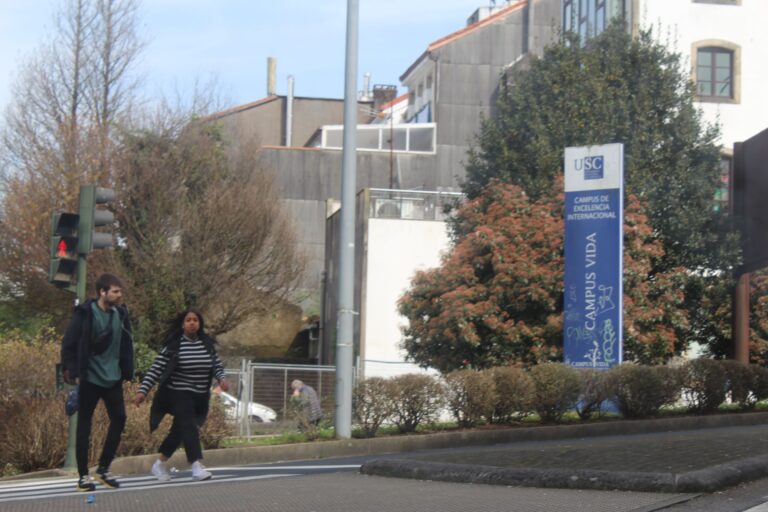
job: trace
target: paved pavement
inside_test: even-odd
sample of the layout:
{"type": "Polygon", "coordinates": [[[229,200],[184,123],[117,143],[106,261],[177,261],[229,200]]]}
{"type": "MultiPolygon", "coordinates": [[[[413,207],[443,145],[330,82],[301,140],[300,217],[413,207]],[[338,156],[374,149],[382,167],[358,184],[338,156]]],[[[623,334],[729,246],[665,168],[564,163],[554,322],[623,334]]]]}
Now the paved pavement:
{"type": "Polygon", "coordinates": [[[233,482],[215,480],[175,485],[138,486],[119,490],[99,490],[89,496],[82,494],[5,503],[0,506],[3,512],[142,511],[204,512],[267,511],[292,512],[399,512],[408,511],[431,512],[545,512],[647,512],[689,499],[691,496],[645,493],[523,488],[396,479],[341,472],[321,475],[274,478],[233,482]]]}
{"type": "Polygon", "coordinates": [[[543,487],[664,492],[713,492],[747,481],[768,476],[768,429],[765,424],[672,432],[663,432],[535,442],[512,443],[471,449],[461,449],[404,458],[400,456],[379,459],[364,464],[361,470],[364,474],[457,482],[543,487]]]}

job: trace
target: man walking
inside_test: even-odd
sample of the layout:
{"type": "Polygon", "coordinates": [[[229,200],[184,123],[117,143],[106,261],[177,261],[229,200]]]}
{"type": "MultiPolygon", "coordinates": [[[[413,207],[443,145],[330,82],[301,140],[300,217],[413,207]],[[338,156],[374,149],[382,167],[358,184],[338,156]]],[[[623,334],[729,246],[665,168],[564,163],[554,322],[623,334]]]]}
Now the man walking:
{"type": "Polygon", "coordinates": [[[109,427],[95,476],[98,481],[110,488],[117,488],[120,484],[109,474],[109,466],[114,458],[125,426],[126,418],[122,381],[131,381],[134,371],[133,342],[130,322],[127,309],[122,303],[122,281],[112,274],[102,274],[96,282],[97,300],[90,299],[75,307],[73,315],[62,341],[61,360],[65,382],[78,385],[78,413],[76,433],[76,457],[79,475],[77,491],[93,491],[96,487],[89,477],[88,464],[88,454],[93,414],[99,400],[103,400],[109,419],[109,427]]]}

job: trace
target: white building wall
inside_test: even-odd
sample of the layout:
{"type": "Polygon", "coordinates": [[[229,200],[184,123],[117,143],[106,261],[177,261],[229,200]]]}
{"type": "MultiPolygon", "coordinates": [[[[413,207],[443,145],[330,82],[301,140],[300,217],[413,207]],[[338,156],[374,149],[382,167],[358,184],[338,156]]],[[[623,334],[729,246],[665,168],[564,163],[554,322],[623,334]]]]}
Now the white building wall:
{"type": "Polygon", "coordinates": [[[399,348],[402,337],[401,327],[407,324],[406,319],[397,313],[397,301],[410,286],[410,282],[416,271],[437,267],[440,263],[441,254],[450,247],[446,222],[371,218],[368,221],[367,244],[366,284],[362,307],[364,351],[362,364],[365,377],[387,377],[408,373],[420,373],[426,371],[413,364],[405,362],[405,353],[399,348]]]}
{"type": "Polygon", "coordinates": [[[684,56],[687,66],[691,66],[692,45],[697,41],[708,40],[724,40],[741,46],[741,95],[739,104],[698,102],[708,122],[720,121],[721,126],[721,144],[728,149],[732,149],[734,142],[744,141],[768,127],[768,102],[762,97],[764,85],[768,80],[768,66],[764,65],[768,58],[768,30],[763,26],[768,18],[768,0],[742,0],[740,5],[731,5],[700,3],[689,0],[641,0],[640,13],[642,27],[662,28],[660,37],[664,38],[668,33],[676,50],[684,56]]]}

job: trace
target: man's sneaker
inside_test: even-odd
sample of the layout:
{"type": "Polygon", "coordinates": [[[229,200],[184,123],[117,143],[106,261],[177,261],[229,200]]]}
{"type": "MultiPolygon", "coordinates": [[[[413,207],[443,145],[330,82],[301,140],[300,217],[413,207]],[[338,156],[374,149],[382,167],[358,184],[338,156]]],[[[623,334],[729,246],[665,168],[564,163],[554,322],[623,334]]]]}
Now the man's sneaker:
{"type": "Polygon", "coordinates": [[[212,473],[208,472],[205,468],[199,461],[195,461],[192,465],[192,476],[193,480],[200,481],[207,480],[212,477],[212,473]]]}
{"type": "Polygon", "coordinates": [[[102,484],[109,488],[119,488],[120,485],[107,469],[103,468],[98,468],[96,472],[95,478],[102,484]]]}
{"type": "Polygon", "coordinates": [[[86,492],[95,491],[95,486],[88,475],[85,475],[80,477],[77,483],[76,487],[77,491],[86,492]]]}
{"type": "Polygon", "coordinates": [[[171,480],[171,476],[168,470],[165,462],[160,459],[157,459],[152,466],[151,471],[154,476],[161,482],[166,482],[171,480]]]}

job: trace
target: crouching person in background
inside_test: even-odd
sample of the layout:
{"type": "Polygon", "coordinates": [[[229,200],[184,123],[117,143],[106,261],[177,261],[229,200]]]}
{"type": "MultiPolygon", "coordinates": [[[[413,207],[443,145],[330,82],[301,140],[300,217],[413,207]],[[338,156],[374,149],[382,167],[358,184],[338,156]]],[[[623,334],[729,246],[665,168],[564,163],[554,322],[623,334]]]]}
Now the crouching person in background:
{"type": "Polygon", "coordinates": [[[293,390],[292,397],[297,406],[298,424],[299,430],[306,432],[314,432],[317,428],[322,418],[322,411],[320,402],[316,392],[312,387],[297,379],[292,381],[291,386],[293,390]]]}

